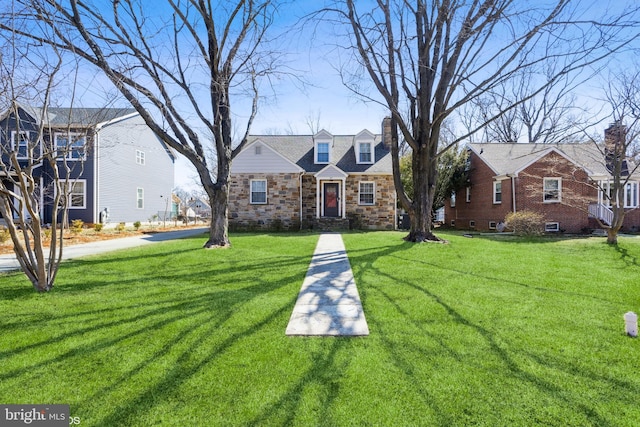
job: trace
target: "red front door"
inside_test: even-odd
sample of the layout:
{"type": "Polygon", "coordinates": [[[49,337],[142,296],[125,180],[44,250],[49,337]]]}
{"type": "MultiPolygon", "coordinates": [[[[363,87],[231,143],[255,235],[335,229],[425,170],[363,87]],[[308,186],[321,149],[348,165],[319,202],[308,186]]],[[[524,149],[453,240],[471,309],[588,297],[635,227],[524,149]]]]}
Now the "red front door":
{"type": "Polygon", "coordinates": [[[339,183],[324,183],[324,217],[338,217],[339,209],[338,210],[339,196],[339,183]]]}

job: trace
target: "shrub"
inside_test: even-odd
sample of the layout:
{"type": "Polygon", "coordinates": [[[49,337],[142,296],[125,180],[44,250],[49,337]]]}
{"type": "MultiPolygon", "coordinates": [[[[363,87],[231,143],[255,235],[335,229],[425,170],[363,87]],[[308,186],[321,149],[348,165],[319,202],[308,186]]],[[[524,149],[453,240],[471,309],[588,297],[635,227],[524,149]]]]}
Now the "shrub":
{"type": "Polygon", "coordinates": [[[135,221],[133,224],[134,227],[137,232],[141,226],[141,222],[139,221],[135,221]]]}
{"type": "Polygon", "coordinates": [[[95,223],[94,226],[94,230],[97,232],[101,232],[103,228],[103,224],[101,223],[95,223]]]}
{"type": "Polygon", "coordinates": [[[523,236],[532,236],[544,234],[544,219],[543,215],[535,212],[524,210],[526,211],[514,212],[509,213],[505,218],[505,222],[507,227],[512,230],[515,234],[523,236]]]}
{"type": "Polygon", "coordinates": [[[1,227],[0,230],[0,243],[5,243],[10,237],[10,233],[8,229],[7,228],[1,227]]]}
{"type": "Polygon", "coordinates": [[[126,226],[125,222],[120,222],[116,227],[116,231],[119,232],[121,232],[125,230],[125,226],[126,226]]]}
{"type": "Polygon", "coordinates": [[[84,222],[80,219],[74,219],[76,220],[72,220],[71,229],[72,233],[77,234],[79,234],[82,230],[84,226],[84,222]]]}

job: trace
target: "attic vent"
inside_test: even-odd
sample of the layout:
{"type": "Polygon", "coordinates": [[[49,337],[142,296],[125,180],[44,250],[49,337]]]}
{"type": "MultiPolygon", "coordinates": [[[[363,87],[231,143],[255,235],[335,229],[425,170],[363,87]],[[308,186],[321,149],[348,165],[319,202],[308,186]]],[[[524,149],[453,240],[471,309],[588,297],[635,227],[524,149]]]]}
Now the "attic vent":
{"type": "Polygon", "coordinates": [[[258,145],[256,146],[255,147],[255,155],[261,155],[261,148],[263,148],[259,145],[258,145]]]}

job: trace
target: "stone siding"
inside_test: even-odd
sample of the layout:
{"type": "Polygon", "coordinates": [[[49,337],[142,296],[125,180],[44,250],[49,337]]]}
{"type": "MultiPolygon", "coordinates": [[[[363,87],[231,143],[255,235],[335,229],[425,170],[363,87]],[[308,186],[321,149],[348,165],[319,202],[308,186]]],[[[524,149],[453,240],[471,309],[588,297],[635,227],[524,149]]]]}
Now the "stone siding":
{"type": "Polygon", "coordinates": [[[346,212],[351,224],[351,228],[360,229],[385,230],[391,230],[395,229],[395,189],[392,175],[355,175],[347,177],[346,184],[346,212]],[[375,186],[374,205],[363,205],[359,204],[359,182],[374,182],[375,186]]]}
{"type": "MultiPolygon", "coordinates": [[[[230,186],[229,211],[229,225],[232,230],[250,230],[255,229],[292,230],[313,228],[317,226],[316,217],[316,178],[311,175],[302,175],[302,218],[300,218],[300,200],[299,185],[300,179],[298,174],[270,174],[246,173],[232,175],[230,186]],[[267,179],[267,204],[250,204],[250,181],[254,179],[267,179]]],[[[391,230],[395,228],[395,192],[392,176],[364,175],[357,175],[346,178],[346,214],[351,228],[362,229],[391,230]],[[374,205],[359,205],[359,185],[360,181],[375,182],[374,205]]]]}
{"type": "Polygon", "coordinates": [[[299,201],[300,196],[299,189],[299,175],[290,173],[284,174],[266,174],[253,173],[249,174],[236,174],[232,175],[230,183],[229,210],[229,225],[232,230],[241,229],[249,229],[296,230],[300,228],[299,201]],[[250,204],[250,182],[254,179],[267,179],[267,204],[250,204]]]}

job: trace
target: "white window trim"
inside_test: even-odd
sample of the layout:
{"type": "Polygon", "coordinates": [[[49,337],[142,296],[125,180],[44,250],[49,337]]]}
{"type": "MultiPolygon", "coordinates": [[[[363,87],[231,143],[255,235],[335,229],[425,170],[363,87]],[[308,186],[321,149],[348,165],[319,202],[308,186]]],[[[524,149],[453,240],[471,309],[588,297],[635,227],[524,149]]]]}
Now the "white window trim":
{"type": "MultiPolygon", "coordinates": [[[[28,131],[11,131],[11,147],[12,151],[16,151],[16,153],[19,153],[19,142],[17,145],[18,139],[20,134],[26,135],[27,145],[30,141],[30,132],[28,131]]],[[[19,159],[28,159],[28,155],[26,156],[16,156],[18,160],[19,159]]],[[[27,146],[27,153],[28,151],[28,144],[27,146]]]]}
{"type": "Polygon", "coordinates": [[[466,202],[469,203],[471,202],[471,188],[472,187],[468,186],[466,188],[466,202]]]}
{"type": "Polygon", "coordinates": [[[561,203],[562,197],[562,178],[558,177],[546,177],[544,178],[543,179],[543,203],[561,203]],[[549,181],[557,181],[558,183],[558,195],[557,199],[547,200],[545,200],[546,188],[546,182],[548,182],[549,181]]]}
{"type": "Polygon", "coordinates": [[[321,141],[316,141],[314,145],[314,164],[327,164],[331,163],[332,153],[331,145],[331,141],[325,140],[319,140],[321,141]],[[318,150],[318,146],[321,144],[327,144],[328,150],[328,159],[326,162],[318,160],[319,151],[318,150]]]}
{"type": "Polygon", "coordinates": [[[476,224],[475,225],[475,220],[470,220],[469,223],[469,228],[475,228],[476,224]]]}
{"type": "Polygon", "coordinates": [[[374,162],[374,146],[373,141],[361,141],[357,143],[357,145],[358,149],[356,155],[356,163],[359,164],[373,164],[374,162]],[[362,146],[367,144],[370,148],[369,154],[370,156],[370,160],[368,161],[361,161],[361,157],[360,156],[362,152],[362,146]]]}
{"type": "Polygon", "coordinates": [[[560,231],[559,222],[546,222],[545,225],[545,232],[558,232],[560,231]]]}
{"type": "Polygon", "coordinates": [[[144,166],[146,163],[146,159],[145,152],[141,150],[136,150],[136,164],[144,166]]]}
{"type": "Polygon", "coordinates": [[[450,197],[450,206],[451,208],[455,208],[456,204],[456,193],[454,192],[453,191],[450,197]]]}
{"type": "Polygon", "coordinates": [[[495,230],[497,227],[497,222],[495,221],[489,221],[488,226],[489,229],[491,230],[495,230]]]}
{"type": "Polygon", "coordinates": [[[255,205],[263,205],[267,204],[268,200],[268,192],[267,179],[252,179],[251,181],[250,179],[249,194],[250,204],[255,205]],[[252,190],[254,181],[255,182],[264,182],[265,184],[265,200],[263,201],[254,201],[253,198],[253,190],[252,190]]]}
{"type": "Polygon", "coordinates": [[[140,187],[137,187],[136,190],[136,209],[144,209],[144,188],[140,187]],[[139,201],[141,200],[142,202],[142,206],[139,206],[139,201]],[[140,195],[141,192],[142,197],[139,197],[140,195]]]}
{"type": "Polygon", "coordinates": [[[72,194],[71,190],[68,195],[68,209],[72,210],[73,209],[87,209],[87,181],[84,179],[74,179],[69,181],[69,185],[70,185],[72,190],[74,184],[79,183],[83,183],[83,202],[82,206],[72,206],[71,203],[72,194]]]}
{"type": "Polygon", "coordinates": [[[70,139],[75,136],[84,136],[84,143],[82,147],[82,156],[77,157],[73,157],[72,153],[75,151],[68,147],[61,158],[70,161],[82,161],[86,160],[87,140],[87,134],[80,132],[55,132],[54,137],[54,144],[57,154],[58,152],[58,136],[60,135],[68,137],[70,139]]]}
{"type": "Polygon", "coordinates": [[[624,207],[627,208],[634,208],[638,207],[638,190],[639,186],[637,181],[630,181],[625,184],[624,193],[624,207]],[[631,204],[628,197],[627,186],[631,186],[632,190],[635,186],[635,204],[631,204]]]}
{"type": "MultiPolygon", "coordinates": [[[[376,201],[376,186],[374,181],[360,181],[358,187],[358,205],[368,206],[372,206],[375,205],[376,201]],[[373,196],[372,203],[363,203],[361,199],[362,189],[362,185],[365,184],[372,184],[372,194],[373,196]]],[[[363,194],[367,194],[369,193],[365,193],[363,194]]]]}
{"type": "Polygon", "coordinates": [[[493,184],[493,192],[492,194],[493,204],[501,204],[502,202],[502,182],[500,181],[494,181],[493,184]],[[500,185],[500,200],[498,201],[496,197],[497,195],[497,186],[500,185]]]}

